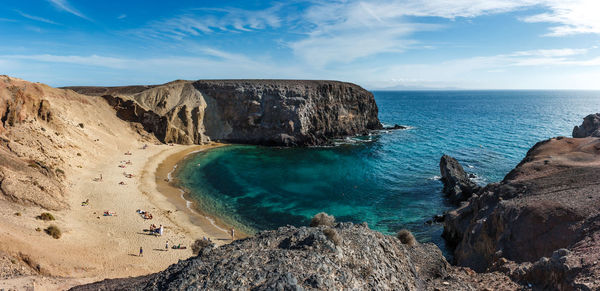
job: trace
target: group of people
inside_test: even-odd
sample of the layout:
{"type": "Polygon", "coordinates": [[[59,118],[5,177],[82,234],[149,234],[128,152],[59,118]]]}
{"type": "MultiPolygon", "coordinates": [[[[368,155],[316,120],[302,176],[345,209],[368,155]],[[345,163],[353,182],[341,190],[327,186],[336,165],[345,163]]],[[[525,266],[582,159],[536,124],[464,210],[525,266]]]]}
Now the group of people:
{"type": "Polygon", "coordinates": [[[157,236],[162,236],[164,229],[162,225],[161,225],[158,227],[157,227],[153,224],[151,224],[149,230],[151,233],[152,234],[159,235],[157,236]]]}
{"type": "Polygon", "coordinates": [[[153,218],[152,214],[146,211],[139,209],[135,211],[142,216],[142,218],[146,219],[148,220],[153,218]]]}

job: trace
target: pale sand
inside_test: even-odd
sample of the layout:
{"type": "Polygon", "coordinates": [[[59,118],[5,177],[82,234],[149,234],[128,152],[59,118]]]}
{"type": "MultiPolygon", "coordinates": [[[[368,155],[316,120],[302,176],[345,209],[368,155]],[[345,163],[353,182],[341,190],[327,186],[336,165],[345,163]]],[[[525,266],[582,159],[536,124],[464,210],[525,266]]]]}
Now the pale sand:
{"type": "MultiPolygon", "coordinates": [[[[11,151],[23,159],[32,159],[60,168],[66,173],[65,190],[57,199],[63,199],[69,206],[60,211],[49,211],[56,217],[56,221],[46,222],[34,218],[45,211],[37,206],[16,203],[8,196],[0,196],[0,255],[6,254],[16,262],[7,268],[29,264],[32,268],[23,268],[30,276],[7,279],[0,278],[0,289],[30,289],[34,286],[40,290],[61,290],[73,285],[110,278],[137,276],[161,271],[179,260],[192,257],[191,245],[194,240],[206,236],[217,244],[230,243],[229,235],[215,227],[201,215],[193,213],[180,198],[179,190],[162,181],[166,175],[180,159],[190,152],[207,149],[216,145],[192,146],[155,144],[156,139],[133,125],[118,118],[114,110],[100,97],[82,96],[68,90],[57,89],[16,79],[10,79],[16,86],[29,88],[28,92],[51,100],[52,122],[48,123],[33,118],[12,127],[10,140],[11,151]],[[35,228],[43,229],[52,224],[57,225],[63,232],[61,239],[55,239],[35,228]],[[163,237],[156,237],[143,232],[152,224],[166,226],[163,237]],[[137,212],[137,208],[151,212],[155,218],[146,222],[137,212]],[[186,250],[164,250],[167,240],[170,245],[177,244],[188,246],[186,250]],[[122,168],[118,167],[121,161],[131,160],[132,164],[122,168]],[[104,175],[102,183],[92,181],[100,174],[104,175]],[[116,212],[117,216],[103,216],[104,211],[116,212]],[[144,250],[144,257],[138,257],[140,245],[144,250]],[[135,178],[125,178],[124,172],[134,174],[135,178]],[[90,206],[80,206],[88,198],[90,206]],[[148,149],[142,150],[143,144],[148,144],[148,149]],[[123,155],[129,150],[133,155],[123,155]],[[118,185],[122,180],[128,185],[118,185]]],[[[43,189],[33,196],[45,200],[43,189]]],[[[0,275],[11,274],[0,269],[0,275]]]]}
{"type": "MultiPolygon", "coordinates": [[[[73,278],[61,280],[41,279],[37,277],[0,281],[0,288],[31,286],[36,279],[39,289],[62,289],[69,286],[102,279],[142,275],[162,270],[181,259],[192,257],[191,245],[194,240],[206,236],[218,245],[231,242],[229,235],[215,226],[201,214],[192,211],[188,208],[179,191],[164,180],[177,162],[190,153],[219,145],[191,146],[150,145],[143,151],[140,142],[130,149],[132,155],[124,155],[125,149],[106,154],[94,164],[90,162],[87,168],[71,179],[69,202],[71,209],[53,213],[57,218],[56,224],[63,230],[63,238],[56,240],[41,232],[35,232],[35,227],[53,224],[32,219],[25,226],[27,230],[14,228],[15,224],[2,224],[0,229],[4,232],[0,241],[5,242],[5,251],[27,253],[35,262],[41,265],[42,273],[73,278]],[[166,230],[162,237],[151,236],[142,230],[149,228],[150,224],[163,225],[166,230]],[[136,212],[137,208],[153,213],[153,219],[145,220],[136,212]],[[187,250],[164,249],[168,240],[170,248],[174,243],[186,246],[187,250]],[[132,161],[126,168],[117,167],[122,161],[132,161]],[[116,212],[116,216],[103,216],[104,211],[116,212]],[[101,182],[92,181],[101,173],[103,177],[101,182]],[[125,178],[124,172],[134,174],[135,178],[125,178]],[[144,250],[143,258],[138,256],[140,245],[144,250]],[[80,206],[87,198],[90,206],[80,206]],[[128,185],[118,185],[122,180],[128,185]]],[[[19,210],[23,217],[32,217],[39,214],[42,210],[27,208],[4,210],[4,217],[16,219],[10,215],[19,210]]]]}

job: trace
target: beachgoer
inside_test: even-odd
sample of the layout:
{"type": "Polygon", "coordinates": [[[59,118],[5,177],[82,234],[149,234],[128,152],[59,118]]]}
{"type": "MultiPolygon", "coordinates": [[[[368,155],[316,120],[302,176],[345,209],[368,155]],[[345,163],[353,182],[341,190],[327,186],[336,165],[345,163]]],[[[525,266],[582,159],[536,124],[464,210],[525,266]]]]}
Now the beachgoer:
{"type": "Polygon", "coordinates": [[[167,240],[165,247],[165,249],[167,252],[169,248],[169,244],[167,240]]]}
{"type": "Polygon", "coordinates": [[[232,227],[230,231],[231,237],[232,242],[234,240],[234,236],[235,232],[234,228],[232,227]]]}
{"type": "Polygon", "coordinates": [[[139,252],[139,257],[142,257],[143,255],[143,249],[141,246],[139,252]]]}
{"type": "Polygon", "coordinates": [[[159,227],[159,231],[158,233],[161,237],[163,234],[163,226],[161,225],[159,227]]]}

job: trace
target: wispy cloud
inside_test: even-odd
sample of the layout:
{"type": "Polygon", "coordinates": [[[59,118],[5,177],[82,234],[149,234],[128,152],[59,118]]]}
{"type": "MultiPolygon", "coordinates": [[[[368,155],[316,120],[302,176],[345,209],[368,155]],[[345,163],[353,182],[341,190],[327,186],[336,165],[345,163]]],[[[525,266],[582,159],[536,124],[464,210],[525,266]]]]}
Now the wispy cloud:
{"type": "Polygon", "coordinates": [[[264,10],[246,10],[234,8],[222,9],[191,9],[185,13],[151,22],[144,27],[130,31],[139,36],[154,38],[164,38],[181,39],[192,36],[197,36],[201,33],[211,33],[217,31],[242,32],[246,32],[258,30],[270,27],[274,28],[279,27],[281,20],[276,13],[279,9],[281,5],[276,5],[264,10]]]}
{"type": "Polygon", "coordinates": [[[23,17],[29,19],[33,20],[50,24],[59,24],[49,19],[31,15],[18,10],[14,10],[23,17]]]}
{"type": "Polygon", "coordinates": [[[127,17],[127,15],[126,14],[122,14],[118,16],[117,19],[123,19],[127,17]]]}
{"type": "Polygon", "coordinates": [[[539,23],[554,23],[558,25],[551,27],[548,36],[562,36],[586,33],[600,34],[600,17],[597,16],[600,9],[600,2],[595,0],[548,0],[546,1],[540,1],[542,5],[546,6],[549,11],[544,13],[537,14],[523,18],[524,22],[539,23]]]}
{"type": "Polygon", "coordinates": [[[85,19],[89,21],[91,21],[91,19],[70,5],[67,0],[47,0],[59,9],[79,17],[85,19]]]}

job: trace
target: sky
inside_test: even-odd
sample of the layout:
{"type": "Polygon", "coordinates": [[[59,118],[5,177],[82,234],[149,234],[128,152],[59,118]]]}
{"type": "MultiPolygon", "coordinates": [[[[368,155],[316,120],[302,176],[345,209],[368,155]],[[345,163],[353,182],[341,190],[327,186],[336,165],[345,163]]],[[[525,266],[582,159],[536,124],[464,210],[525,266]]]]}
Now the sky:
{"type": "Polygon", "coordinates": [[[136,0],[127,1],[57,0],[3,1],[0,10],[0,73],[53,86],[157,84],[179,79],[322,79],[354,82],[370,90],[385,89],[600,89],[600,0],[475,0],[287,1],[170,1],[136,0]]]}

